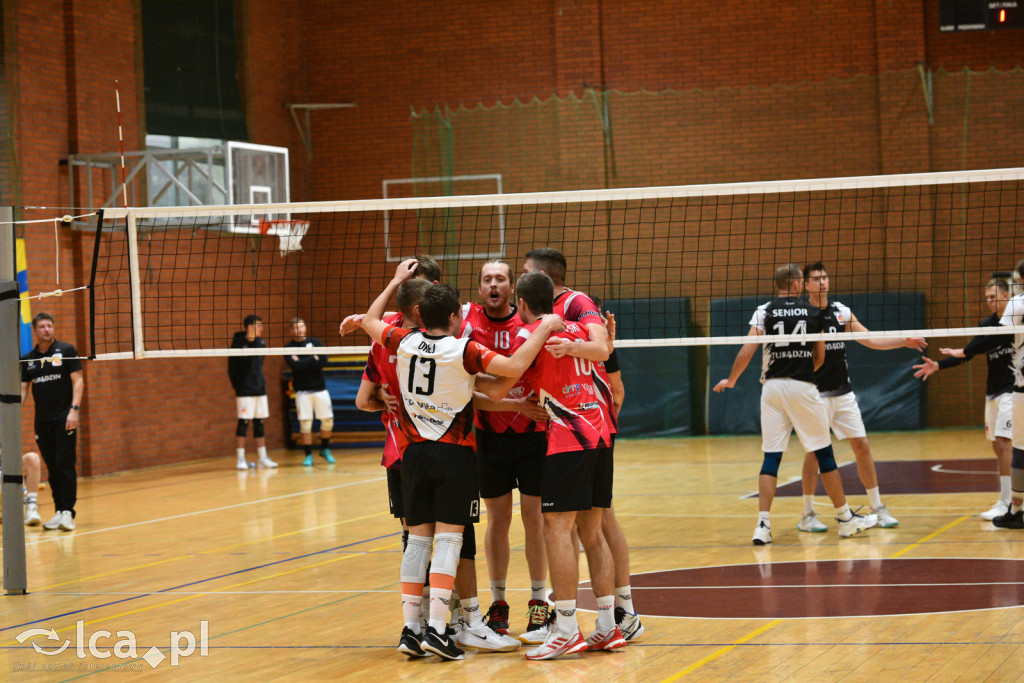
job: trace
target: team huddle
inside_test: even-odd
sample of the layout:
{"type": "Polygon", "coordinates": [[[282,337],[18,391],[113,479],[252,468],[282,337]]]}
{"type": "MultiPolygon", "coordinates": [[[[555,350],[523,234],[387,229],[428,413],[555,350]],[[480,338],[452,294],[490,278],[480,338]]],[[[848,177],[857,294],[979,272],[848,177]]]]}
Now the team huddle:
{"type": "Polygon", "coordinates": [[[358,321],[374,341],[356,404],[364,410],[383,410],[388,433],[384,456],[392,514],[403,521],[402,606],[404,625],[397,650],[410,657],[438,656],[450,660],[463,659],[465,648],[480,651],[514,651],[523,643],[535,646],[526,653],[527,659],[548,659],[585,650],[617,650],[641,635],[644,629],[632,604],[626,541],[612,511],[613,455],[616,416],[623,394],[613,356],[614,317],[603,318],[593,300],[563,286],[567,262],[559,252],[547,248],[530,251],[514,288],[512,266],[501,260],[488,261],[480,271],[481,304],[462,304],[453,288],[440,283],[440,268],[426,257],[400,263],[394,277],[364,316],[352,316],[342,323],[343,335],[358,321]],[[513,488],[519,488],[531,589],[524,629],[517,639],[510,636],[510,610],[506,595],[513,488]],[[598,608],[595,630],[584,639],[576,617],[579,544],[584,548],[598,608]],[[485,614],[481,611],[476,584],[474,523],[478,521],[481,496],[489,514],[485,543],[493,602],[485,614]],[[385,308],[395,294],[400,312],[387,316],[385,308]],[[545,584],[550,574],[554,609],[550,608],[545,584]]]}
{"type": "MultiPolygon", "coordinates": [[[[807,532],[825,532],[828,528],[817,516],[812,505],[818,472],[834,507],[840,537],[849,537],[876,525],[887,528],[898,526],[898,521],[881,501],[877,475],[857,401],[850,384],[844,341],[780,342],[763,344],[761,419],[763,462],[759,478],[759,516],[752,543],[762,546],[772,542],[770,508],[776,491],[778,470],[791,433],[795,431],[806,453],[802,480],[805,508],[797,529],[807,532]],[[858,473],[869,497],[870,514],[859,515],[848,506],[831,444],[831,431],[840,439],[848,439],[856,457],[858,473]]],[[[939,363],[924,357],[914,376],[925,379],[937,370],[957,365],[982,352],[989,355],[989,380],[987,388],[986,429],[1000,463],[1001,497],[994,507],[981,516],[1004,528],[1023,528],[1021,507],[1024,500],[1024,376],[1022,372],[1024,335],[981,335],[963,349],[940,349],[951,358],[939,363]],[[1008,371],[1013,366],[1012,398],[1008,371]]],[[[754,311],[748,336],[868,331],[845,304],[828,300],[828,274],[823,264],[817,261],[803,269],[789,263],[775,271],[776,297],[754,311]]],[[[981,326],[1018,325],[1024,321],[1024,295],[1010,297],[1012,273],[990,280],[985,297],[994,315],[981,326]]],[[[733,386],[761,344],[749,342],[740,349],[728,378],[721,380],[712,390],[720,393],[733,386]]],[[[918,338],[858,339],[863,345],[880,350],[904,347],[924,350],[926,340],[918,338]]],[[[1017,280],[1024,275],[1024,260],[1016,268],[1017,280]]]]}

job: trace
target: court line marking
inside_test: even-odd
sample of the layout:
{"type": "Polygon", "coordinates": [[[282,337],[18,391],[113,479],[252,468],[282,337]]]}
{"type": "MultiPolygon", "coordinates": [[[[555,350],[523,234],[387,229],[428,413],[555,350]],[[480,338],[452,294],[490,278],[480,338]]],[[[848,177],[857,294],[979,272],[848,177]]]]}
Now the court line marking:
{"type": "Polygon", "coordinates": [[[745,635],[728,646],[722,647],[709,655],[692,664],[681,671],[661,681],[661,683],[671,683],[683,677],[710,662],[729,652],[739,646],[771,629],[783,621],[779,619],[776,619],[745,635]]]}
{"type": "MultiPolygon", "coordinates": [[[[377,477],[367,480],[352,482],[292,493],[214,508],[189,512],[176,515],[88,531],[75,533],[73,538],[81,538],[85,536],[130,528],[155,523],[160,523],[205,514],[224,511],[280,500],[371,483],[384,481],[387,477],[377,477]]],[[[24,544],[27,546],[40,545],[44,543],[57,542],[66,536],[59,535],[24,544]]]]}
{"type": "Polygon", "coordinates": [[[384,516],[390,513],[381,512],[343,520],[331,523],[283,533],[275,536],[254,539],[195,553],[177,555],[149,563],[127,567],[79,578],[74,580],[41,587],[30,592],[36,593],[58,587],[79,583],[130,571],[150,568],[188,558],[212,554],[247,545],[269,541],[320,529],[368,519],[379,516],[384,516]]]}
{"type": "MultiPolygon", "coordinates": [[[[947,583],[868,583],[846,584],[747,584],[696,586],[631,586],[633,591],[657,590],[722,590],[755,588],[763,589],[848,588],[924,587],[999,586],[1024,586],[1024,582],[994,582],[947,583]]],[[[290,590],[244,591],[232,592],[232,594],[258,595],[293,594],[299,595],[310,594],[333,594],[391,592],[396,591],[378,591],[374,589],[340,589],[336,590],[290,590]]],[[[120,591],[82,592],[68,591],[66,592],[49,592],[45,595],[81,596],[96,595],[127,595],[148,596],[160,594],[160,591],[120,591]]],[[[206,595],[214,593],[227,593],[216,589],[215,591],[175,591],[176,594],[187,594],[206,595]]],[[[507,588],[506,592],[532,592],[528,588],[517,589],[507,588]]],[[[378,552],[383,549],[372,549],[363,552],[368,553],[378,552]]]]}
{"type": "Polygon", "coordinates": [[[934,532],[923,537],[916,542],[893,554],[889,559],[895,559],[907,552],[959,524],[964,521],[974,516],[972,515],[965,515],[945,525],[934,532]]]}

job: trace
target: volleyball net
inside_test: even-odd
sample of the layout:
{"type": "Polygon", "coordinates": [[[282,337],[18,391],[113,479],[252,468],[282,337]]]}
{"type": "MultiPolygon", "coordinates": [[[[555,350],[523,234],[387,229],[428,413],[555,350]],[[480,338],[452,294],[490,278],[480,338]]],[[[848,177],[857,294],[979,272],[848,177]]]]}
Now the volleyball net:
{"type": "MultiPolygon", "coordinates": [[[[238,206],[164,207],[106,210],[97,224],[92,297],[93,355],[98,359],[232,355],[229,341],[247,314],[263,318],[270,354],[290,338],[289,320],[298,315],[333,352],[366,350],[365,335],[339,336],[338,325],[346,315],[365,311],[403,258],[426,253],[440,262],[444,280],[459,289],[464,301],[475,301],[479,268],[487,259],[506,259],[518,273],[529,249],[552,246],[569,261],[565,285],[603,299],[620,320],[619,346],[693,346],[743,343],[753,308],[772,297],[774,269],[781,264],[822,262],[831,278],[830,298],[849,304],[875,335],[940,337],[991,333],[976,326],[984,311],[984,285],[993,273],[1010,271],[1019,259],[1024,229],[1024,168],[984,171],[671,187],[238,206]]],[[[830,338],[854,339],[866,336],[848,333],[830,338]]],[[[762,341],[787,341],[769,334],[762,341]]]]}

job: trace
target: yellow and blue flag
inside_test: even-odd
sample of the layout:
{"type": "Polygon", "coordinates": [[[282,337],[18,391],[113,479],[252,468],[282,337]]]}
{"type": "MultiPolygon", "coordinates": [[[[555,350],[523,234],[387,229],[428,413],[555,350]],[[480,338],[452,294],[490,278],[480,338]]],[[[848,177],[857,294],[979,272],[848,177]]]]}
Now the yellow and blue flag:
{"type": "Polygon", "coordinates": [[[25,240],[19,237],[16,241],[16,250],[17,280],[19,288],[20,304],[20,345],[21,355],[28,353],[33,347],[33,341],[31,323],[32,316],[31,312],[28,287],[27,268],[27,260],[25,250],[25,240]]]}

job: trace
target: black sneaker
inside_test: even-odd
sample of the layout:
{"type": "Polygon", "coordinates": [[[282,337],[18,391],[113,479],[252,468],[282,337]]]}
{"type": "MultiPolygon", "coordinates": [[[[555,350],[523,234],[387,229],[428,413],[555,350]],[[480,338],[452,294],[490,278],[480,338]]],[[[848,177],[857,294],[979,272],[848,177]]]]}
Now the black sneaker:
{"type": "Polygon", "coordinates": [[[498,633],[507,635],[509,630],[509,619],[510,609],[508,603],[503,600],[499,600],[492,603],[488,609],[486,619],[488,627],[498,633]]]}
{"type": "Polygon", "coordinates": [[[422,649],[428,652],[431,652],[447,660],[460,660],[464,659],[464,651],[455,645],[455,642],[447,632],[443,635],[438,634],[432,627],[427,626],[426,634],[421,643],[422,649]]]}
{"type": "Polygon", "coordinates": [[[1009,511],[1005,514],[993,519],[992,522],[996,527],[1014,529],[1024,529],[1024,510],[1020,510],[1015,513],[1009,511]]]}
{"type": "Polygon", "coordinates": [[[422,649],[419,636],[412,631],[409,627],[405,627],[402,632],[399,645],[398,644],[397,651],[410,657],[425,657],[430,656],[430,652],[426,652],[422,649]]]}

